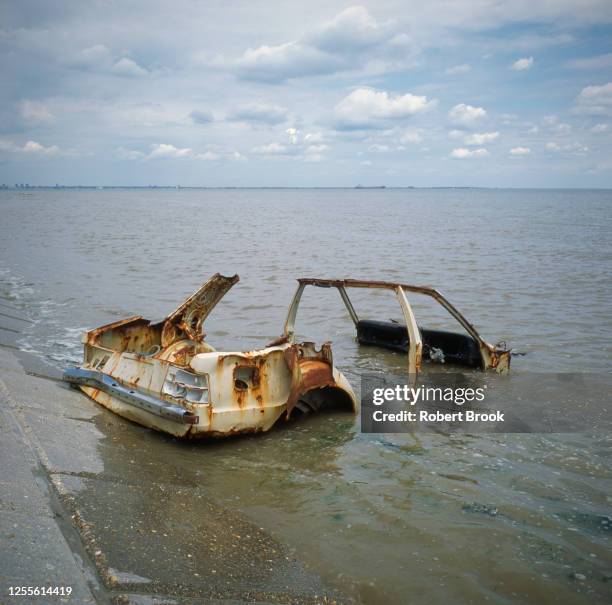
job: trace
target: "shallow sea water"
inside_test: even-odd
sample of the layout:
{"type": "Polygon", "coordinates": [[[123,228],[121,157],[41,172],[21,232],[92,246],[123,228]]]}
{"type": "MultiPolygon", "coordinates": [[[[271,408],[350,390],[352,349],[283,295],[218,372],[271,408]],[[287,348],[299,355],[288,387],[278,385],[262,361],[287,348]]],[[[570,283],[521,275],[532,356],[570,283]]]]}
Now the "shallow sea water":
{"type": "MultiPolygon", "coordinates": [[[[17,345],[58,368],[80,360],[83,330],[137,313],[150,318],[162,318],[213,273],[240,274],[241,279],[211,315],[205,326],[209,342],[219,349],[252,349],[279,335],[298,276],[386,279],[435,286],[445,293],[490,342],[503,340],[526,356],[513,358],[512,372],[610,372],[612,320],[612,191],[444,190],[45,190],[0,192],[0,303],[30,319],[16,338],[17,345]]],[[[146,442],[219,502],[241,512],[285,542],[328,581],[367,603],[588,603],[612,601],[612,437],[608,434],[470,434],[361,435],[358,418],[332,414],[311,417],[257,437],[185,446],[154,435],[146,442]]],[[[358,346],[352,325],[335,291],[313,289],[305,294],[297,324],[299,334],[316,341],[332,340],[335,361],[355,386],[364,372],[401,370],[406,358],[358,346]]],[[[399,307],[391,294],[354,297],[359,315],[379,319],[398,318],[399,307]]],[[[418,319],[431,326],[448,327],[430,307],[414,305],[418,319]]],[[[100,453],[105,466],[120,463],[100,453]]]]}

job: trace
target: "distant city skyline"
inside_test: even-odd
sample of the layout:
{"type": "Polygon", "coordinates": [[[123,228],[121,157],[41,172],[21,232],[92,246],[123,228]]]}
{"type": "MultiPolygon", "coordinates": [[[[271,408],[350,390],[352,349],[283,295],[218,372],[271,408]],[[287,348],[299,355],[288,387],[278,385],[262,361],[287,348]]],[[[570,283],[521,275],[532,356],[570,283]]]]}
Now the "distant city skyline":
{"type": "Polygon", "coordinates": [[[3,85],[0,91],[0,183],[39,185],[259,187],[393,186],[558,187],[612,188],[612,3],[606,0],[517,2],[437,0],[427,3],[401,2],[216,3],[212,2],[48,2],[26,0],[0,5],[0,61],[3,85]]]}

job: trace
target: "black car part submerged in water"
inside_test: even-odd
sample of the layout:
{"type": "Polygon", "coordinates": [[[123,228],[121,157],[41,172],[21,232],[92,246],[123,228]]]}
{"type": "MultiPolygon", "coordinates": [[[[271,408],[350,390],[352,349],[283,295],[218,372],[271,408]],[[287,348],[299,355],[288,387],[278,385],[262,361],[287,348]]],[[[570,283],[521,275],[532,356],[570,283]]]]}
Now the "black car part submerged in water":
{"type": "Polygon", "coordinates": [[[408,353],[408,372],[415,376],[420,370],[423,357],[437,362],[450,363],[486,370],[493,369],[499,373],[509,372],[511,352],[503,343],[493,345],[484,340],[472,324],[439,292],[433,288],[400,283],[370,280],[301,278],[288,313],[283,334],[276,342],[292,342],[294,338],[294,326],[298,309],[303,292],[306,286],[337,289],[356,328],[358,342],[364,345],[372,345],[408,353]],[[383,289],[393,291],[396,295],[400,305],[404,319],[403,323],[365,319],[360,319],[346,291],[351,288],[368,289],[383,289]],[[417,322],[408,297],[414,294],[426,296],[434,300],[446,310],[462,327],[466,333],[452,332],[421,327],[417,322]]]}

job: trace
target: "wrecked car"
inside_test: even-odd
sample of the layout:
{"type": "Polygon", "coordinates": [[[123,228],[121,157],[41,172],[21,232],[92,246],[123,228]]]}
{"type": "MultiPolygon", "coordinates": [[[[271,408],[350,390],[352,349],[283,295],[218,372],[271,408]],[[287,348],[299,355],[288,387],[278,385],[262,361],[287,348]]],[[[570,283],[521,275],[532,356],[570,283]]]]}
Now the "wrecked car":
{"type": "Polygon", "coordinates": [[[303,292],[308,285],[323,288],[336,288],[355,326],[357,339],[361,345],[374,346],[408,353],[407,368],[410,376],[416,376],[421,369],[423,359],[485,370],[494,370],[499,373],[508,373],[512,353],[503,342],[493,345],[483,339],[472,324],[438,291],[429,287],[382,281],[346,279],[342,280],[307,278],[301,278],[288,312],[283,335],[279,341],[294,342],[295,321],[303,292]],[[401,322],[364,319],[359,317],[348,295],[347,289],[367,289],[388,290],[394,292],[399,302],[403,317],[401,322]],[[463,328],[465,333],[427,328],[418,323],[408,298],[414,295],[421,295],[432,299],[450,314],[463,328]]]}
{"type": "Polygon", "coordinates": [[[267,431],[283,416],[329,408],[357,411],[356,397],[348,379],[334,366],[330,342],[324,342],[319,349],[311,342],[296,342],[295,321],[304,289],[308,286],[337,289],[356,328],[357,340],[361,345],[382,347],[407,353],[407,368],[410,375],[417,376],[424,359],[503,373],[509,370],[511,351],[501,344],[490,345],[447,299],[434,289],[391,282],[302,278],[290,305],[282,335],[262,349],[245,352],[215,350],[205,339],[203,323],[213,309],[239,278],[216,274],[163,321],[153,322],[136,315],[84,333],[84,359],[82,365],[64,371],[64,379],[110,410],[142,425],[180,437],[222,436],[241,433],[267,431]],[[397,296],[404,320],[399,322],[359,319],[347,291],[352,288],[390,289],[397,296]],[[425,328],[418,324],[406,294],[424,294],[439,303],[465,329],[465,334],[425,328]]]}
{"type": "Polygon", "coordinates": [[[145,426],[179,437],[190,438],[267,431],[284,415],[288,418],[294,413],[334,407],[355,412],[357,408],[355,394],[343,374],[334,366],[330,343],[324,343],[318,350],[312,342],[295,343],[286,341],[249,352],[219,352],[207,343],[202,328],[204,320],[227,292],[239,279],[237,275],[228,278],[217,273],[163,321],[153,322],[136,315],[84,333],[84,361],[79,367],[66,369],[63,379],[79,388],[97,402],[120,415],[145,426]]]}

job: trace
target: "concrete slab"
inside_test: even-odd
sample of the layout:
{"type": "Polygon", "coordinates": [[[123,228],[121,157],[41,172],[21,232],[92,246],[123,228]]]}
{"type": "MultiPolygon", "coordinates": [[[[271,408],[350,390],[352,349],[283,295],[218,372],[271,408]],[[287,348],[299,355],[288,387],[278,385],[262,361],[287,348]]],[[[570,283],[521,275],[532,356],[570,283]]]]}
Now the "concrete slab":
{"type": "Polygon", "coordinates": [[[57,602],[92,604],[96,602],[82,570],[77,563],[54,519],[48,515],[6,511],[0,515],[0,534],[3,547],[0,551],[0,583],[2,600],[9,601],[9,590],[10,586],[41,587],[72,587],[72,594],[68,597],[41,597],[31,596],[10,598],[11,603],[46,604],[57,602]]]}
{"type": "MultiPolygon", "coordinates": [[[[51,602],[48,596],[10,597],[10,587],[42,587],[69,586],[72,590],[70,597],[52,597],[54,602],[77,602],[86,604],[95,602],[91,586],[96,584],[95,578],[86,579],[85,568],[79,562],[60,528],[60,519],[49,495],[42,467],[33,447],[17,418],[13,398],[1,378],[4,372],[0,371],[0,541],[0,602],[43,604],[51,602]]],[[[13,362],[2,355],[4,368],[14,366],[13,362]]]]}

